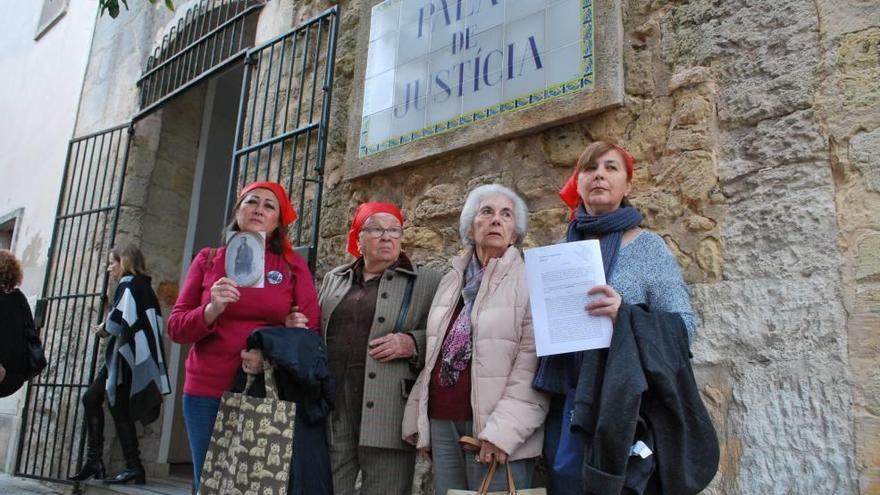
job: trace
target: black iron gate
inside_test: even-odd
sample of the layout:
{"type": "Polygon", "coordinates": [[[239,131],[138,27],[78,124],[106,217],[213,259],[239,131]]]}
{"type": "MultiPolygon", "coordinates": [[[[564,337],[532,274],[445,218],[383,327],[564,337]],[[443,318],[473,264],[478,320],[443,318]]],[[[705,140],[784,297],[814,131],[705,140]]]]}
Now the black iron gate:
{"type": "Polygon", "coordinates": [[[127,124],[71,140],[69,144],[41,299],[37,303],[35,318],[42,337],[48,361],[48,368],[31,382],[27,390],[18,445],[16,475],[51,480],[64,480],[78,467],[83,453],[85,433],[78,403],[84,389],[95,377],[97,343],[90,328],[104,316],[108,278],[106,272],[108,253],[114,243],[125,171],[133,126],[127,124]]]}
{"type": "Polygon", "coordinates": [[[299,218],[291,230],[292,242],[313,268],[316,257],[322,188],[334,70],[338,17],[338,7],[333,7],[291,31],[268,41],[248,51],[241,95],[232,168],[227,201],[227,214],[231,209],[237,192],[243,185],[256,180],[274,180],[285,186],[299,218]]]}
{"type": "MultiPolygon", "coordinates": [[[[81,464],[85,443],[85,429],[78,400],[96,373],[98,343],[90,329],[105,316],[108,278],[105,270],[110,247],[114,244],[133,124],[128,124],[70,140],[41,298],[34,312],[49,362],[47,369],[30,383],[25,397],[15,475],[55,481],[64,481],[81,464]]],[[[246,183],[256,180],[273,180],[284,184],[300,217],[291,231],[293,243],[314,267],[317,247],[324,162],[326,153],[338,23],[338,7],[334,7],[288,32],[247,51],[232,167],[228,189],[227,212],[231,207],[235,192],[246,183]]],[[[258,0],[230,0],[248,5],[262,6],[258,0]]],[[[157,100],[150,108],[162,103],[157,100]]]]}

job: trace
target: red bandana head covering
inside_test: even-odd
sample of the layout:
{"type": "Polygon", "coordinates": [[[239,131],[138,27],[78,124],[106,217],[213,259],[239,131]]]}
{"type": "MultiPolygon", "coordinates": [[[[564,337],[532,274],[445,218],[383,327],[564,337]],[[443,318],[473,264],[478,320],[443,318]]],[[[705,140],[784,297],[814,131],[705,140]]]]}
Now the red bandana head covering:
{"type": "MultiPolygon", "coordinates": [[[[242,189],[238,197],[239,202],[243,199],[245,195],[255,189],[260,188],[267,189],[273,192],[279,204],[279,221],[282,226],[287,226],[297,219],[297,214],[291,204],[288,196],[283,186],[280,183],[265,181],[251,183],[242,189]]],[[[294,252],[291,244],[289,240],[286,236],[282,236],[283,256],[290,266],[294,264],[294,252]]],[[[271,233],[266,234],[271,236],[271,233]]]]}
{"type": "Polygon", "coordinates": [[[371,216],[377,213],[386,213],[396,217],[402,226],[404,222],[403,216],[400,210],[394,205],[390,203],[372,202],[360,204],[355,211],[351,227],[349,233],[347,249],[350,254],[357,258],[361,256],[358,244],[358,238],[365,221],[371,216]]]}
{"type": "MultiPolygon", "coordinates": [[[[577,189],[577,184],[579,172],[577,165],[572,174],[568,180],[560,190],[559,195],[562,200],[570,209],[572,218],[577,207],[582,201],[577,189]]],[[[623,158],[629,180],[632,180],[635,161],[632,155],[626,150],[618,145],[609,143],[616,150],[620,153],[623,158]]]]}

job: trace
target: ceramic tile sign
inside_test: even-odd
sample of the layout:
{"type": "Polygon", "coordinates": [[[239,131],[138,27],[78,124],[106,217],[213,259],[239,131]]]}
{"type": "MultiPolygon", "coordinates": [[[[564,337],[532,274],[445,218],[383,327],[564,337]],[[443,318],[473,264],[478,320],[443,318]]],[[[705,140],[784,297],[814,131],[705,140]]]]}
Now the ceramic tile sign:
{"type": "Polygon", "coordinates": [[[387,0],[372,8],[364,89],[359,155],[363,157],[531,105],[571,92],[589,90],[593,81],[593,0],[387,0]]]}

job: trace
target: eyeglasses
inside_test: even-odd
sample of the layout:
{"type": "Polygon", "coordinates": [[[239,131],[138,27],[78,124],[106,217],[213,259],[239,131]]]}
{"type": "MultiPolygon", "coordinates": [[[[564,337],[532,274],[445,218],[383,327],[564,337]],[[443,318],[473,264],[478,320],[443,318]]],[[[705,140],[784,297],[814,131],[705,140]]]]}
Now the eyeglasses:
{"type": "Polygon", "coordinates": [[[371,238],[381,238],[386,232],[390,238],[397,239],[401,238],[404,230],[400,227],[381,228],[379,227],[367,227],[362,229],[362,233],[371,238]]]}

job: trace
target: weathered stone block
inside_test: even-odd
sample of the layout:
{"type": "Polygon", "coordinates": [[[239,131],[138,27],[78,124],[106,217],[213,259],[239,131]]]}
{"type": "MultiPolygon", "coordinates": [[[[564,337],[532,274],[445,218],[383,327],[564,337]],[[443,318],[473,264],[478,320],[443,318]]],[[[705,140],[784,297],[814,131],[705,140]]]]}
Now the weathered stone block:
{"type": "Polygon", "coordinates": [[[645,219],[645,225],[650,228],[658,230],[663,230],[669,227],[681,217],[685,212],[685,208],[674,194],[665,191],[653,189],[642,193],[634,194],[630,201],[641,211],[645,219]]]}
{"type": "Polygon", "coordinates": [[[693,259],[679,247],[678,243],[668,235],[664,235],[663,237],[672,254],[676,259],[680,268],[684,272],[688,271],[693,263],[693,259]]]}
{"type": "Polygon", "coordinates": [[[573,168],[580,155],[586,147],[591,141],[590,136],[580,123],[576,123],[552,128],[541,134],[543,154],[551,165],[566,168],[570,167],[573,168]]]}
{"type": "Polygon", "coordinates": [[[864,129],[874,129],[880,126],[880,116],[877,111],[880,106],[880,87],[875,83],[880,77],[880,27],[875,26],[864,30],[845,35],[835,40],[829,49],[829,63],[833,64],[834,70],[823,82],[821,90],[816,97],[816,106],[826,118],[826,124],[830,135],[843,139],[864,129]]]}
{"type": "Polygon", "coordinates": [[[672,180],[665,180],[661,179],[661,183],[677,184],[681,194],[686,201],[701,202],[708,200],[708,195],[716,186],[718,182],[714,156],[711,152],[701,151],[685,152],[674,158],[676,162],[668,177],[672,180]]]}
{"type": "Polygon", "coordinates": [[[664,55],[674,64],[684,67],[711,66],[717,77],[720,99],[719,116],[723,123],[753,124],[761,120],[790,113],[811,106],[816,80],[815,69],[818,59],[815,4],[804,0],[792,0],[777,2],[771,5],[755,0],[744,2],[701,2],[676,5],[662,20],[664,55]]]}
{"type": "Polygon", "coordinates": [[[788,163],[822,161],[828,159],[828,147],[812,110],[805,110],[793,113],[780,118],[761,121],[755,128],[747,127],[735,130],[725,134],[722,139],[722,145],[738,158],[757,162],[769,168],[788,163]]]}
{"type": "Polygon", "coordinates": [[[408,252],[413,252],[417,250],[433,250],[442,251],[444,244],[444,239],[439,233],[429,228],[421,227],[410,227],[407,228],[403,244],[404,250],[408,252]]]}
{"type": "Polygon", "coordinates": [[[708,231],[713,229],[717,224],[715,220],[698,215],[694,215],[687,218],[686,225],[688,230],[695,231],[708,231]]]}
{"type": "Polygon", "coordinates": [[[417,207],[415,211],[415,218],[422,220],[435,218],[457,214],[460,210],[463,204],[464,198],[458,188],[451,184],[439,184],[429,189],[423,193],[421,202],[417,207]]]}
{"type": "Polygon", "coordinates": [[[796,274],[807,277],[816,272],[837,271],[839,256],[835,241],[837,233],[832,197],[830,169],[820,163],[808,163],[760,170],[723,185],[724,194],[729,198],[729,215],[725,220],[724,241],[727,251],[725,269],[725,276],[732,279],[758,279],[796,274]]]}
{"type": "Polygon", "coordinates": [[[880,127],[870,132],[864,132],[857,134],[851,138],[849,146],[849,156],[853,164],[861,173],[867,189],[876,192],[880,192],[880,127]]]}
{"type": "Polygon", "coordinates": [[[857,442],[858,461],[860,470],[859,483],[859,494],[864,495],[875,495],[880,493],[880,444],[876,440],[880,435],[880,418],[868,411],[859,411],[856,416],[855,431],[857,442]]]}
{"type": "Polygon", "coordinates": [[[871,233],[862,237],[858,242],[856,249],[856,271],[855,278],[860,281],[869,281],[880,282],[880,234],[876,233],[871,233]]]}
{"type": "Polygon", "coordinates": [[[701,241],[696,253],[696,260],[701,269],[706,273],[707,277],[711,280],[720,280],[722,275],[723,258],[721,245],[717,239],[711,238],[706,238],[701,241]]]}
{"type": "Polygon", "coordinates": [[[566,208],[553,208],[539,211],[529,214],[528,227],[524,244],[527,247],[533,247],[549,245],[559,242],[565,238],[565,233],[567,229],[569,217],[569,210],[566,208]]]}

